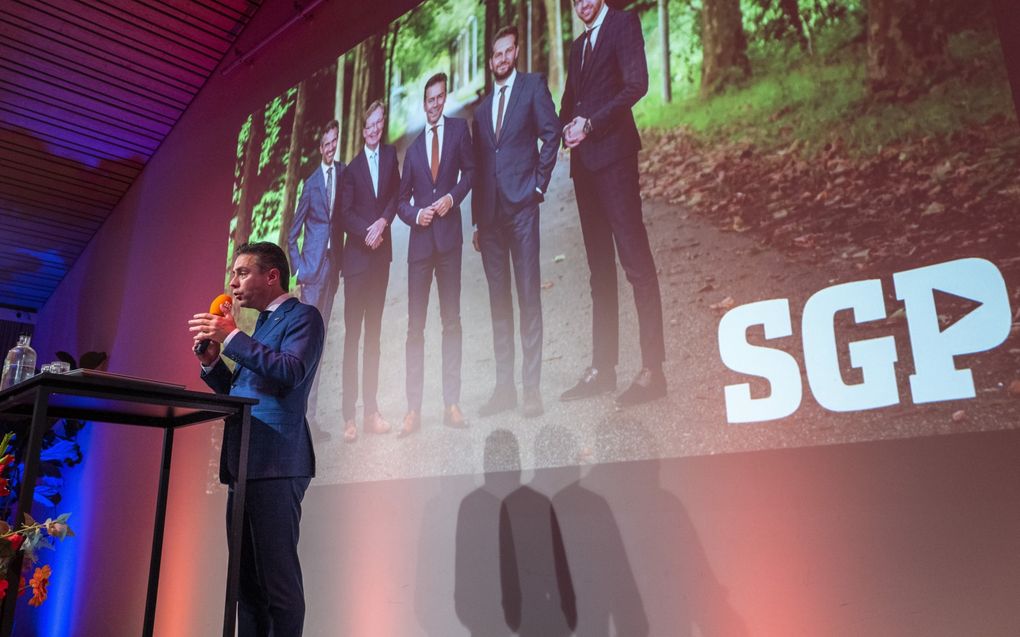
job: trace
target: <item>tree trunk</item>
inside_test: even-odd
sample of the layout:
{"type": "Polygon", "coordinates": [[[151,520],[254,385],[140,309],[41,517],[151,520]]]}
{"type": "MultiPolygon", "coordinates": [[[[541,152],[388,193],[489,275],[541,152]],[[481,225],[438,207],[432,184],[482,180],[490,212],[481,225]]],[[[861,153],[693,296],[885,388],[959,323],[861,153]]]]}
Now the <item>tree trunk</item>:
{"type": "Polygon", "coordinates": [[[284,183],[283,204],[281,215],[281,224],[277,243],[281,246],[286,246],[289,231],[293,218],[297,189],[300,177],[297,173],[300,163],[300,139],[304,125],[307,96],[306,80],[298,84],[295,103],[284,183]]]}
{"type": "Polygon", "coordinates": [[[742,24],[742,16],[739,0],[705,0],[702,13],[702,32],[703,58],[701,84],[701,94],[705,96],[716,94],[726,87],[745,79],[750,75],[750,66],[747,54],[747,43],[742,24]]]}
{"type": "Polygon", "coordinates": [[[337,61],[335,98],[334,109],[334,118],[339,122],[343,122],[344,108],[345,75],[346,67],[346,55],[340,55],[337,61]]]}
{"type": "Polygon", "coordinates": [[[808,41],[805,32],[804,26],[799,11],[798,0],[779,0],[779,6],[792,30],[794,31],[794,35],[802,51],[808,50],[808,41]]]}
{"type": "MultiPolygon", "coordinates": [[[[253,115],[253,120],[245,153],[241,190],[235,216],[235,224],[232,236],[233,250],[235,254],[238,248],[247,242],[250,236],[252,222],[253,194],[252,189],[258,174],[259,155],[265,126],[265,108],[258,108],[253,115]]],[[[227,275],[228,281],[234,254],[230,254],[227,266],[227,275]]]]}
{"type": "Polygon", "coordinates": [[[554,96],[562,91],[564,71],[564,46],[562,36],[562,14],[559,0],[545,0],[546,23],[548,27],[548,82],[554,96]]]}
{"type": "MultiPolygon", "coordinates": [[[[499,28],[499,0],[485,0],[484,52],[482,58],[484,61],[483,67],[488,68],[488,61],[491,56],[491,52],[495,33],[499,28]]],[[[483,75],[485,79],[484,92],[487,94],[492,90],[493,84],[491,73],[484,71],[483,75]]]]}
{"type": "Polygon", "coordinates": [[[874,94],[892,92],[902,97],[930,83],[932,76],[947,61],[947,32],[944,24],[942,4],[936,0],[869,0],[867,24],[868,44],[867,78],[869,90],[874,94]]]}
{"type": "Polygon", "coordinates": [[[671,82],[670,50],[669,39],[669,25],[668,0],[658,0],[659,35],[661,52],[662,84],[662,98],[664,103],[670,103],[672,99],[671,82]]]}

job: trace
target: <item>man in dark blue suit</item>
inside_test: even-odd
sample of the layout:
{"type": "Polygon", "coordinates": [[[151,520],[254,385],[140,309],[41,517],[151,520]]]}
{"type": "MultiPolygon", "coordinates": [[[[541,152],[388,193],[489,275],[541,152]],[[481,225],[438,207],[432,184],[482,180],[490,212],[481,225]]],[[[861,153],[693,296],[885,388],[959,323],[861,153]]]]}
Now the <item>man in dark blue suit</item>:
{"type": "Polygon", "coordinates": [[[477,226],[473,243],[481,253],[489,290],[496,369],[495,391],[479,412],[483,417],[514,408],[517,401],[514,383],[514,325],[510,265],[512,261],[519,303],[522,359],[523,416],[534,417],[543,414],[540,385],[543,329],[541,303],[539,205],[548,186],[556,159],[560,127],[551,95],[544,77],[533,73],[518,73],[515,68],[518,55],[516,27],[501,28],[494,36],[489,65],[494,77],[494,90],[480,102],[475,112],[474,135],[476,166],[472,204],[472,221],[477,226]]]}
{"type": "Polygon", "coordinates": [[[666,396],[666,381],[661,367],[665,357],[661,299],[657,273],[642,216],[638,171],[638,153],[641,143],[631,109],[647,91],[648,79],[643,36],[637,14],[610,9],[603,0],[574,0],[575,11],[585,25],[585,33],[572,44],[560,115],[565,145],[571,149],[571,170],[589,268],[593,311],[593,360],[576,385],[562,394],[561,400],[579,399],[615,390],[619,343],[619,331],[616,253],[633,289],[637,313],[642,366],[631,385],[615,399],[623,407],[666,396]]]}
{"type": "Polygon", "coordinates": [[[474,164],[471,138],[467,122],[463,119],[443,116],[447,87],[446,74],[440,73],[430,77],[425,86],[424,107],[427,122],[425,130],[415,139],[406,151],[401,177],[398,214],[411,227],[408,249],[408,327],[406,361],[408,410],[399,433],[402,438],[420,429],[424,374],[424,331],[432,279],[437,281],[442,327],[442,364],[444,408],[444,424],[456,429],[467,426],[460,406],[462,338],[460,318],[460,298],[463,233],[459,206],[470,190],[474,164]]]}
{"type": "MultiPolygon", "coordinates": [[[[197,313],[189,323],[195,342],[211,340],[209,347],[197,355],[202,365],[202,379],[217,393],[260,399],[252,414],[241,553],[238,634],[243,637],[298,637],[302,631],[305,610],[301,570],[297,552],[302,497],[315,471],[315,458],[305,413],[309,394],[323,348],[324,332],[323,320],[315,307],[297,301],[286,293],[290,274],[285,253],[277,245],[263,242],[245,245],[238,249],[229,283],[236,305],[261,311],[254,332],[250,336],[238,329],[230,309],[221,316],[197,313]],[[221,354],[237,363],[233,374],[221,358],[221,354]]],[[[225,425],[220,463],[220,480],[229,486],[227,511],[231,510],[234,483],[238,469],[241,423],[229,418],[225,425]]]]}
{"type": "MultiPolygon", "coordinates": [[[[319,142],[321,161],[305,181],[288,234],[288,250],[297,281],[297,292],[303,302],[313,305],[321,312],[325,326],[329,324],[334,299],[339,285],[342,262],[343,233],[334,216],[344,164],[334,160],[338,142],[339,123],[333,119],[321,130],[319,142]],[[299,239],[303,233],[304,238],[299,249],[299,239]]],[[[317,421],[318,395],[319,382],[315,382],[309,400],[309,412],[316,441],[327,441],[330,437],[317,421]]]]}
{"type": "Polygon", "coordinates": [[[387,433],[392,428],[381,416],[377,403],[381,327],[392,256],[390,224],[395,219],[400,180],[396,150],[392,145],[380,144],[385,128],[386,107],[382,101],[374,101],[366,110],[363,131],[365,146],[351,161],[344,172],[339,217],[346,236],[343,258],[345,338],[343,358],[343,391],[342,406],[345,423],[344,440],[351,443],[357,438],[356,407],[358,395],[358,353],[361,330],[364,323],[363,386],[364,427],[366,433],[387,433]]]}

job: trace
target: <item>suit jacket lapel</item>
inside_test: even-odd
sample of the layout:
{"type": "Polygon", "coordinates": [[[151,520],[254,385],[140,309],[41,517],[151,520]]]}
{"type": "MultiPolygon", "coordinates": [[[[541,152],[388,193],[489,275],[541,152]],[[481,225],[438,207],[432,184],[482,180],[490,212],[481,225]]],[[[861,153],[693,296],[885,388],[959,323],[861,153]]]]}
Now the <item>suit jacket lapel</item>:
{"type": "Polygon", "coordinates": [[[389,184],[390,174],[390,164],[389,159],[391,151],[395,153],[393,147],[380,143],[379,150],[379,192],[377,195],[385,191],[385,186],[389,184]]]}
{"type": "Polygon", "coordinates": [[[519,102],[525,86],[525,82],[522,74],[518,72],[515,83],[510,95],[509,102],[506,104],[501,131],[506,130],[510,121],[516,110],[516,106],[519,102]]]}
{"type": "MultiPolygon", "coordinates": [[[[249,336],[258,343],[264,344],[268,341],[266,337],[274,331],[289,311],[296,305],[297,301],[294,297],[286,300],[274,311],[270,315],[263,325],[249,336]]],[[[243,368],[239,364],[235,366],[232,376],[232,383],[236,380],[243,368]]]]}
{"type": "Polygon", "coordinates": [[[364,149],[363,149],[351,164],[357,163],[357,171],[361,176],[369,192],[376,196],[373,188],[371,176],[371,170],[369,164],[367,155],[364,149]]]}
{"type": "Polygon", "coordinates": [[[590,63],[586,63],[582,72],[581,83],[586,84],[593,74],[591,70],[601,63],[600,57],[603,51],[608,46],[603,46],[607,40],[606,35],[612,27],[611,26],[615,19],[614,11],[610,7],[599,28],[595,44],[592,53],[590,63]]]}
{"type": "Polygon", "coordinates": [[[426,127],[424,132],[420,135],[416,141],[417,149],[413,150],[420,155],[422,163],[431,182],[432,178],[429,157],[426,149],[426,145],[428,142],[428,134],[429,126],[426,121],[426,127]]]}

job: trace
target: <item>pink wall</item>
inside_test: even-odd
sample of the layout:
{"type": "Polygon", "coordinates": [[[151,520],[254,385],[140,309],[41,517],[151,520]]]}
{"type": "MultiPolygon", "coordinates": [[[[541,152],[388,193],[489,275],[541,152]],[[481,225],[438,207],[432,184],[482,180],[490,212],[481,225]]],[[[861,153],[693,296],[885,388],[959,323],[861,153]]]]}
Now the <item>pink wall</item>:
{"type": "MultiPolygon", "coordinates": [[[[523,475],[523,482],[552,501],[560,522],[583,634],[603,634],[611,610],[620,635],[637,635],[646,623],[651,635],[1017,635],[1020,629],[1020,432],[999,432],[818,448],[544,470],[523,475]]],[[[109,351],[109,370],[200,386],[185,320],[216,293],[221,282],[236,131],[247,114],[285,89],[291,81],[323,66],[342,49],[413,3],[392,1],[371,3],[327,2],[314,19],[283,35],[248,67],[213,77],[40,315],[35,342],[44,361],[57,349],[109,351]]],[[[499,531],[491,514],[516,485],[513,476],[489,475],[313,487],[306,500],[302,544],[310,636],[367,635],[372,637],[468,634],[461,619],[472,610],[501,626],[498,561],[462,560],[476,546],[496,546],[499,531]]],[[[159,433],[95,425],[85,464],[92,499],[77,538],[59,548],[77,552],[79,575],[72,607],[74,635],[135,636],[140,631],[160,446],[159,433]]],[[[156,633],[166,637],[218,635],[225,581],[224,494],[205,495],[210,430],[200,425],[177,436],[156,633]]],[[[291,3],[269,1],[245,34],[241,49],[281,23],[291,3]]],[[[548,582],[539,574],[522,582],[524,604],[548,582]]],[[[537,609],[551,636],[556,615],[537,609]]],[[[525,545],[538,556],[549,547],[525,545]]]]}

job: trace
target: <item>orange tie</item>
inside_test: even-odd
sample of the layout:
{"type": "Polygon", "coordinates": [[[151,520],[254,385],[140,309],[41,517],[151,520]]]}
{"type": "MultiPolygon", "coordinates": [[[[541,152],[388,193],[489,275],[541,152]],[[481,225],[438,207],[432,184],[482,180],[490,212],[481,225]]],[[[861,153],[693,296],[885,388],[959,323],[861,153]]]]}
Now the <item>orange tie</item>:
{"type": "Polygon", "coordinates": [[[440,159],[439,154],[440,153],[437,129],[439,125],[434,125],[431,129],[433,134],[432,141],[431,164],[432,181],[435,182],[438,176],[440,159]]]}

